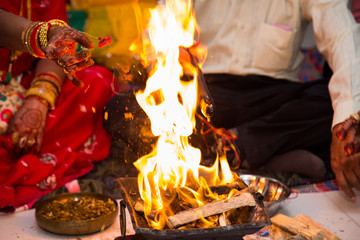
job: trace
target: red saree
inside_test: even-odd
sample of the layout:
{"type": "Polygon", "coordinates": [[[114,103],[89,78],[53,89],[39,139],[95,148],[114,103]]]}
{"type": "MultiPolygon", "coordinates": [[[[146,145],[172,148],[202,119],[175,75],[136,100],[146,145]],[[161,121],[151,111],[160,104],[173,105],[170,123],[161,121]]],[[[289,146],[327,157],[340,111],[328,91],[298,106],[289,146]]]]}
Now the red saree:
{"type": "MultiPolygon", "coordinates": [[[[0,209],[14,209],[22,206],[28,209],[40,197],[89,172],[93,167],[93,162],[105,159],[109,152],[111,139],[103,128],[102,118],[104,106],[113,95],[111,88],[112,72],[101,66],[93,66],[77,73],[78,78],[84,82],[84,87],[80,88],[75,87],[68,79],[64,81],[55,109],[49,111],[47,117],[43,144],[39,155],[27,154],[18,159],[14,159],[11,154],[11,136],[0,136],[0,209]]],[[[23,79],[23,85],[28,86],[27,80],[31,78],[31,64],[27,60],[32,58],[26,57],[15,62],[13,74],[21,73],[27,70],[27,79],[23,79]],[[22,69],[25,65],[28,69],[22,69]]],[[[56,6],[49,9],[58,14],[65,11],[65,1],[53,0],[41,1],[32,1],[33,17],[41,17],[35,14],[34,7],[42,1],[56,6]]],[[[0,8],[14,9],[15,4],[28,1],[11,1],[0,1],[0,8]]],[[[8,49],[0,49],[0,59],[4,59],[8,49]]],[[[53,18],[65,19],[57,14],[56,17],[43,16],[48,19],[35,18],[37,20],[45,20],[53,18]]],[[[0,70],[6,70],[7,61],[1,61],[0,70]]]]}

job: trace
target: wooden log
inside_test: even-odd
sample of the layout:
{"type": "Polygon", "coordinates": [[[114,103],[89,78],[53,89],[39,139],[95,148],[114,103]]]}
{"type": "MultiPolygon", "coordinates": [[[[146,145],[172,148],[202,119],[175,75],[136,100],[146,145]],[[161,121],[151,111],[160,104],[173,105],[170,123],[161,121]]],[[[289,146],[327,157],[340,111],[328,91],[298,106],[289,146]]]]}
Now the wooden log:
{"type": "Polygon", "coordinates": [[[315,228],[314,228],[295,219],[284,215],[283,214],[279,214],[272,218],[271,217],[271,222],[283,230],[291,233],[294,235],[302,235],[307,238],[305,239],[318,240],[323,240],[324,238],[324,233],[321,229],[315,228]]]}
{"type": "MultiPolygon", "coordinates": [[[[134,207],[135,211],[144,213],[145,216],[145,210],[143,202],[139,201],[136,201],[135,205],[134,207]]],[[[149,215],[147,215],[148,218],[152,220],[154,220],[156,215],[156,212],[152,210],[149,215]]]]}
{"type": "Polygon", "coordinates": [[[284,231],[278,227],[273,224],[267,229],[269,229],[269,233],[271,237],[271,239],[282,240],[289,240],[287,239],[293,236],[290,232],[284,231]]]}
{"type": "Polygon", "coordinates": [[[326,229],[324,228],[319,224],[306,215],[305,214],[301,214],[297,216],[296,215],[295,219],[304,223],[305,224],[309,225],[310,227],[319,229],[323,231],[324,233],[324,237],[328,240],[341,240],[340,238],[326,229]]]}
{"type": "Polygon", "coordinates": [[[180,212],[172,216],[168,217],[168,223],[172,228],[176,228],[180,226],[197,220],[201,218],[210,216],[222,213],[234,209],[245,206],[255,206],[256,202],[252,194],[246,191],[240,191],[230,198],[211,202],[199,207],[195,208],[188,209],[180,212]]]}
{"type": "Polygon", "coordinates": [[[229,223],[228,222],[225,215],[223,214],[222,213],[219,217],[219,226],[226,226],[231,224],[229,223]]]}
{"type": "Polygon", "coordinates": [[[241,187],[239,183],[238,182],[234,182],[225,185],[213,186],[210,187],[211,192],[216,193],[220,195],[227,194],[229,194],[232,189],[235,189],[239,191],[241,190],[241,187]]]}

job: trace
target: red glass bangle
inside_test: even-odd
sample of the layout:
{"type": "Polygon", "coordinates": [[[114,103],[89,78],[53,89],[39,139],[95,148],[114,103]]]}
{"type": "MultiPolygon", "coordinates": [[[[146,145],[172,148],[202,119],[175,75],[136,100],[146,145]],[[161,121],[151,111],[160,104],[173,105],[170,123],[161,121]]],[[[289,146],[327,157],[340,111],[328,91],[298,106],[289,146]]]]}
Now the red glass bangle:
{"type": "Polygon", "coordinates": [[[39,29],[41,25],[42,24],[38,24],[32,31],[30,37],[30,45],[33,51],[37,57],[46,58],[44,53],[41,49],[39,45],[38,40],[39,29]]]}

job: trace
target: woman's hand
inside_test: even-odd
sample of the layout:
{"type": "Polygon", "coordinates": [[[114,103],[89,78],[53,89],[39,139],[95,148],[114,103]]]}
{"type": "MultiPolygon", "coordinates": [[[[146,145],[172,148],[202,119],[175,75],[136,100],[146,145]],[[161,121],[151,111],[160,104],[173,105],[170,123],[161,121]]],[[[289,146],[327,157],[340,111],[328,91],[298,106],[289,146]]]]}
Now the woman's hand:
{"type": "Polygon", "coordinates": [[[48,38],[49,38],[47,46],[44,50],[45,55],[47,58],[56,60],[59,66],[63,67],[68,77],[76,86],[81,86],[82,82],[76,78],[75,73],[76,72],[83,69],[93,65],[95,63],[91,58],[91,52],[85,49],[78,52],[76,52],[77,44],[80,44],[83,48],[90,49],[94,47],[94,45],[84,34],[77,30],[70,27],[64,26],[51,26],[48,33],[48,38]]]}
{"type": "Polygon", "coordinates": [[[360,191],[360,138],[359,127],[360,121],[355,118],[359,115],[351,115],[353,116],[343,122],[344,123],[338,125],[333,129],[333,133],[331,147],[331,166],[336,177],[337,183],[339,184],[339,188],[351,199],[355,200],[355,194],[352,188],[354,188],[360,191]]]}
{"type": "Polygon", "coordinates": [[[10,124],[9,130],[12,134],[13,150],[13,154],[18,157],[24,154],[32,152],[37,153],[40,151],[41,145],[43,140],[46,118],[48,110],[48,106],[44,103],[38,99],[33,97],[28,97],[25,101],[23,105],[15,114],[10,124]]]}

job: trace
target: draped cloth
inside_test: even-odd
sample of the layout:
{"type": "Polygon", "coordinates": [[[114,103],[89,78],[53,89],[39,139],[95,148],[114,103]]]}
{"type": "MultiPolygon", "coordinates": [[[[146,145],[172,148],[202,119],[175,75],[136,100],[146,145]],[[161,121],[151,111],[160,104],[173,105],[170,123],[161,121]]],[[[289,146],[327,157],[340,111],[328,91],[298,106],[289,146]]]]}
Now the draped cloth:
{"type": "MultiPolygon", "coordinates": [[[[93,66],[77,73],[77,77],[84,82],[84,87],[80,88],[74,86],[67,78],[64,82],[54,110],[49,110],[46,121],[45,132],[40,153],[36,155],[27,153],[19,158],[14,158],[11,152],[13,148],[11,141],[11,135],[0,136],[0,210],[25,209],[31,207],[40,197],[53,191],[70,181],[86,174],[93,168],[93,162],[100,161],[107,157],[110,149],[111,138],[103,128],[103,107],[112,96],[111,83],[113,76],[112,72],[102,66],[93,66]]],[[[23,73],[22,83],[25,87],[29,87],[29,82],[33,76],[33,64],[35,60],[28,57],[16,59],[13,75],[23,73]]],[[[39,7],[41,3],[46,3],[49,11],[55,14],[53,18],[66,19],[66,15],[61,17],[57,14],[65,11],[65,1],[54,0],[42,1],[32,1],[32,17],[39,21],[41,14],[36,16],[36,9],[44,9],[39,7]]],[[[13,9],[16,3],[28,2],[26,0],[22,1],[0,1],[0,8],[13,9]]],[[[0,59],[4,59],[7,49],[0,49],[0,59]]],[[[0,69],[6,70],[7,61],[2,61],[0,65],[0,69]]],[[[45,20],[52,19],[50,15],[44,14],[45,20]]]]}
{"type": "Polygon", "coordinates": [[[103,67],[95,66],[82,71],[77,74],[79,78],[84,81],[84,88],[74,87],[69,80],[65,80],[62,90],[54,110],[49,111],[46,122],[45,133],[40,155],[27,154],[18,159],[14,159],[11,154],[11,136],[0,136],[0,209],[6,207],[18,207],[31,202],[63,185],[67,182],[86,174],[93,168],[93,162],[105,159],[109,153],[110,145],[110,137],[103,128],[102,118],[104,106],[112,95],[109,79],[112,79],[112,73],[103,67]]]}

